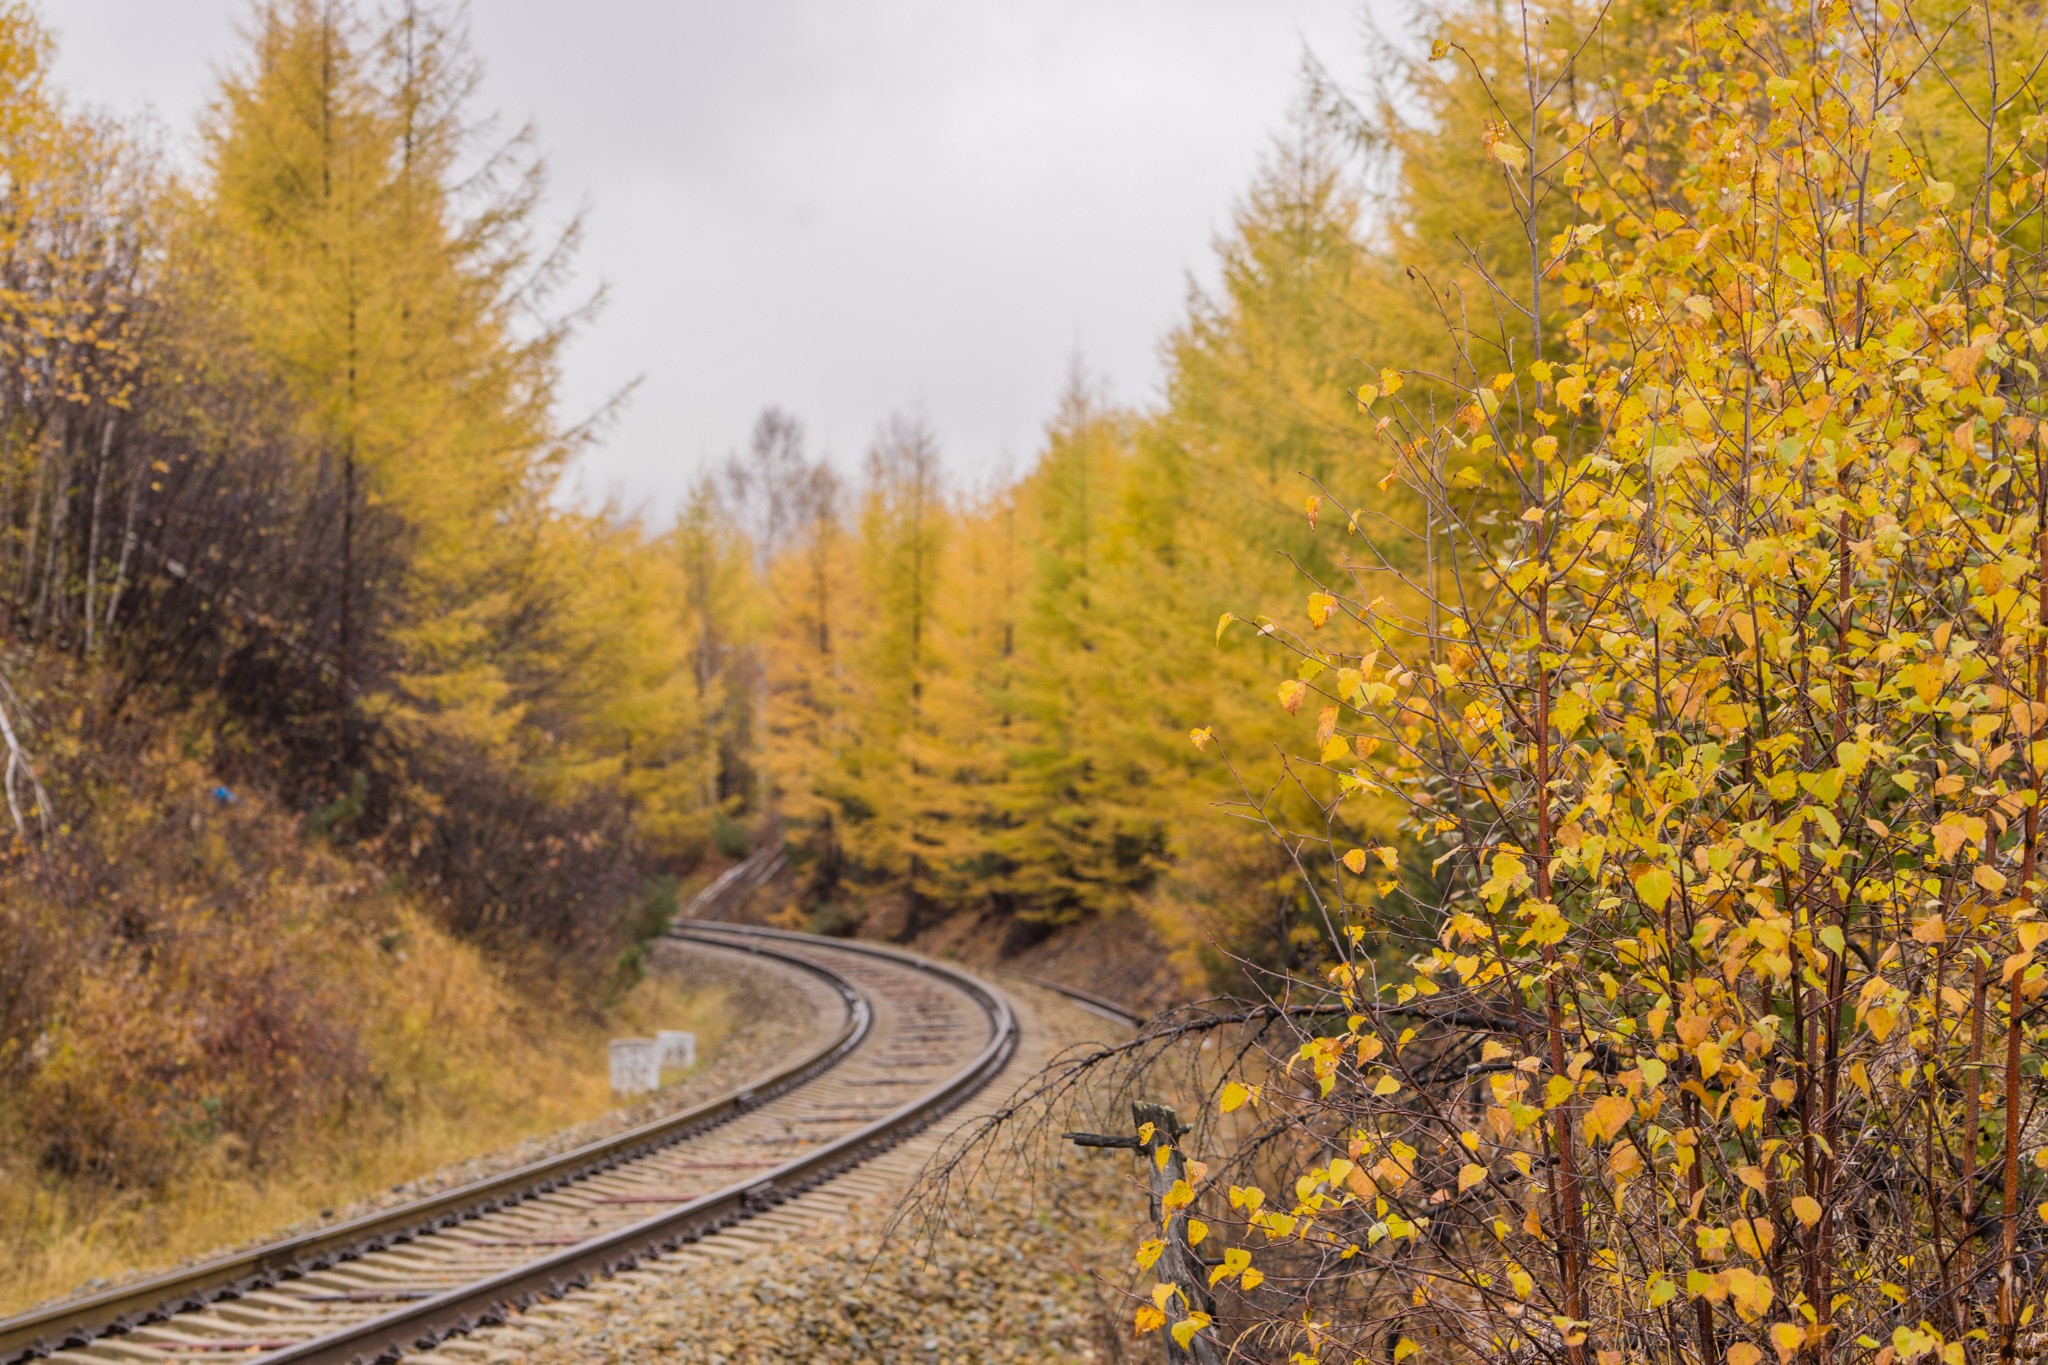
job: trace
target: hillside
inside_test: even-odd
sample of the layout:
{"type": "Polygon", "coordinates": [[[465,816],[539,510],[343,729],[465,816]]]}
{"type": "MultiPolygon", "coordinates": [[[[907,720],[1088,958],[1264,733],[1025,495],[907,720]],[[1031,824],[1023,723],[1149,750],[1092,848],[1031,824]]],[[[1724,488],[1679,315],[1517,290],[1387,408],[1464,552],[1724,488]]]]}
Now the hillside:
{"type": "Polygon", "coordinates": [[[726,989],[710,982],[687,990],[664,976],[622,977],[596,993],[458,940],[405,879],[332,842],[322,823],[283,806],[266,786],[264,756],[214,708],[173,704],[108,672],[17,649],[8,655],[11,724],[35,757],[53,837],[0,868],[0,1238],[14,1251],[0,1276],[0,1310],[75,1287],[89,1278],[158,1266],[291,1223],[438,1167],[584,1122],[612,1108],[603,1053],[608,1036],[691,1027],[714,1057],[731,1022],[726,989]]]}

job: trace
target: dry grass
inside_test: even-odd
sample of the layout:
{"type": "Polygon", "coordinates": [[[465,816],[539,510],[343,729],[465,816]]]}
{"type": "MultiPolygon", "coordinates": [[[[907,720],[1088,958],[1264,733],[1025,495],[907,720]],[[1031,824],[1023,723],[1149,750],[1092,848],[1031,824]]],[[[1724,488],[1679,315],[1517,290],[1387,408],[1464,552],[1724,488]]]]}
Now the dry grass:
{"type": "Polygon", "coordinates": [[[421,1176],[600,1116],[611,1107],[605,1042],[613,1035],[684,1027],[714,1050],[728,1029],[726,992],[648,977],[606,1005],[606,943],[561,946],[503,933],[491,954],[445,928],[431,887],[409,887],[379,868],[374,840],[340,850],[263,789],[268,760],[203,703],[179,702],[126,689],[118,678],[49,654],[8,659],[22,703],[13,719],[31,737],[61,827],[32,849],[0,839],[0,1303],[0,1313],[256,1240],[421,1176]]]}
{"type": "Polygon", "coordinates": [[[40,1170],[17,1148],[0,1155],[0,1259],[0,1312],[14,1311],[97,1282],[129,1278],[265,1236],[438,1169],[594,1118],[611,1108],[604,1044],[612,1036],[664,1027],[694,1029],[704,1050],[715,1050],[731,1022],[726,990],[717,986],[688,993],[661,977],[649,977],[604,1018],[584,1011],[542,1014],[522,1002],[480,954],[413,918],[380,997],[363,1000],[364,1036],[382,1092],[375,1102],[321,1115],[288,1150],[253,1170],[242,1144],[228,1134],[204,1146],[156,1190],[120,1188],[40,1170]]]}

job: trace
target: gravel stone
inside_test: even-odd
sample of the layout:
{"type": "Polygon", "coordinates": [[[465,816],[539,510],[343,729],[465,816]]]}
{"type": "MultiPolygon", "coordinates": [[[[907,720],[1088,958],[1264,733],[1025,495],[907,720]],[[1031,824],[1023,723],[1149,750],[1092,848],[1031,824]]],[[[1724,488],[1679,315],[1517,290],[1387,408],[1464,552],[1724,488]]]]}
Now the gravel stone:
{"type": "MultiPolygon", "coordinates": [[[[1134,1219],[1143,1219],[1144,1195],[1132,1165],[1107,1154],[1058,1149],[1029,1165],[996,1163],[986,1184],[953,1208],[949,1230],[933,1233],[910,1221],[890,1231],[891,1220],[914,1193],[919,1170],[938,1131],[874,1162],[892,1173],[881,1190],[769,1246],[741,1250],[715,1237],[559,1302],[509,1317],[506,1326],[475,1335],[471,1360],[546,1365],[769,1365],[778,1361],[880,1365],[907,1360],[952,1365],[1039,1365],[1081,1361],[1113,1365],[1156,1357],[1154,1342],[1130,1343],[1127,1301],[1134,1219]]],[[[1105,1022],[1033,987],[1007,986],[1026,1026],[1047,1031],[1056,1046],[1105,1037],[1105,1022]]]]}

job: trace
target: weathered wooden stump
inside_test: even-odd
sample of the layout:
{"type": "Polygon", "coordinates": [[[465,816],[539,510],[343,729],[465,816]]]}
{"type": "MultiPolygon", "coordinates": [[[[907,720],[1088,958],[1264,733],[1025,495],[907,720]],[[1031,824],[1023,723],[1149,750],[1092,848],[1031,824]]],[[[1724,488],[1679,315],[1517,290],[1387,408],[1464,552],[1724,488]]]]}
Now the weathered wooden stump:
{"type": "Polygon", "coordinates": [[[1196,1311],[1214,1318],[1215,1304],[1207,1282],[1207,1267],[1188,1240],[1189,1208],[1178,1208],[1169,1219],[1164,1213],[1166,1195],[1186,1176],[1186,1163],[1176,1141],[1188,1131],[1171,1107],[1137,1102],[1133,1107],[1134,1136],[1069,1133],[1064,1136],[1082,1147],[1133,1149],[1144,1157],[1153,1224],[1160,1227],[1164,1249],[1153,1271],[1159,1283],[1175,1286],[1178,1291],[1162,1306],[1168,1322],[1162,1335],[1168,1365],[1225,1365],[1225,1352],[1207,1331],[1197,1331],[1184,1349],[1172,1334],[1172,1327],[1196,1311]]]}

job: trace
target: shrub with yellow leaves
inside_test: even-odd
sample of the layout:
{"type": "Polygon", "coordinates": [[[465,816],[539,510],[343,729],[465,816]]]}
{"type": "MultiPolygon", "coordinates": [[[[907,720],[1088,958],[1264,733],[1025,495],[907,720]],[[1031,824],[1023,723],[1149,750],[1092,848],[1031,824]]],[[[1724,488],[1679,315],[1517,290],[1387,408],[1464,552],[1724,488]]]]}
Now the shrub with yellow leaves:
{"type": "Polygon", "coordinates": [[[2043,440],[2048,127],[2036,83],[2048,46],[2031,9],[1734,3],[1541,5],[1446,20],[1439,50],[1491,104],[1480,149],[1506,205],[1464,277],[1440,283],[1452,364],[1360,386],[1400,483],[1427,509],[1425,566],[1365,534],[1374,510],[1320,488],[1323,533],[1366,539],[1349,580],[1316,581],[1279,704],[1321,718],[1296,773],[1323,796],[1329,838],[1275,824],[1325,915],[1324,953],[1264,1006],[1215,1019],[1252,1037],[1216,1085],[1215,1177],[1194,1204],[1225,1242],[1219,1280],[1258,1265],[1267,1290],[1223,1301],[1211,1331],[1310,1361],[1959,1361],[2034,1356],[2042,1286],[2044,894],[2039,803],[2048,752],[2048,449],[2043,440]],[[1408,812],[1395,871],[1340,838],[1346,802],[1393,799],[1408,812]],[[1397,576],[1416,607],[1378,595],[1397,576]]]}

